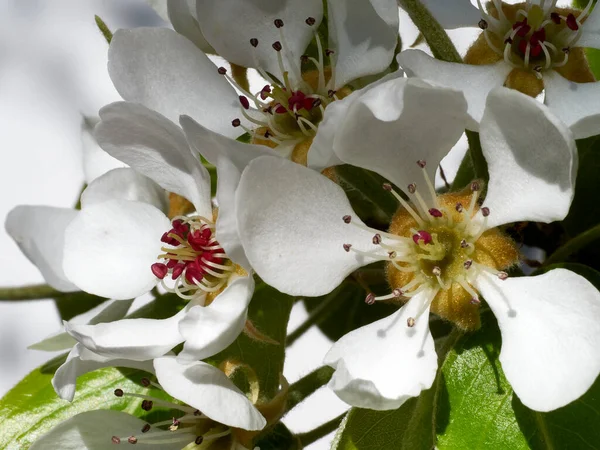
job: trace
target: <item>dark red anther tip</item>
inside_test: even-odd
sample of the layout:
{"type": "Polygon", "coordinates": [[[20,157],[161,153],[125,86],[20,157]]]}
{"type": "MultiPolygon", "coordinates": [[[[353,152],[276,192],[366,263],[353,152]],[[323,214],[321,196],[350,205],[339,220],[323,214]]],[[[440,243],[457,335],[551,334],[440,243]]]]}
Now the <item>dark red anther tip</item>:
{"type": "Polygon", "coordinates": [[[568,28],[574,31],[577,31],[579,28],[579,26],[575,17],[571,12],[567,17],[566,19],[566,23],[568,28]]]}
{"type": "Polygon", "coordinates": [[[343,218],[344,223],[349,224],[351,221],[351,216],[349,215],[344,215],[343,218]]]}
{"type": "Polygon", "coordinates": [[[478,23],[479,28],[483,30],[486,30],[488,27],[488,22],[483,19],[481,19],[478,23]]]}
{"type": "Polygon", "coordinates": [[[240,95],[239,98],[240,103],[244,109],[248,110],[250,106],[250,104],[248,98],[242,95],[240,95]]]}
{"type": "Polygon", "coordinates": [[[174,280],[178,278],[182,273],[185,268],[185,264],[179,263],[174,267],[172,271],[171,278],[174,280]]]}
{"type": "Polygon", "coordinates": [[[145,424],[141,431],[143,433],[144,433],[148,432],[151,428],[152,427],[148,424],[145,424]]]}
{"type": "Polygon", "coordinates": [[[430,244],[432,241],[432,237],[430,233],[424,230],[419,230],[417,233],[412,236],[413,241],[417,244],[418,244],[420,240],[422,240],[424,244],[430,244]]]}
{"type": "Polygon", "coordinates": [[[333,96],[337,93],[335,92],[337,91],[329,89],[331,90],[328,90],[328,96],[329,98],[333,98],[333,96]]]}
{"type": "Polygon", "coordinates": [[[550,15],[551,19],[555,24],[559,24],[561,23],[561,19],[559,14],[555,12],[552,12],[550,15]]]}
{"type": "Polygon", "coordinates": [[[329,48],[325,50],[325,53],[327,57],[328,57],[335,53],[335,51],[331,49],[329,49],[329,48]]]}
{"type": "Polygon", "coordinates": [[[166,276],[168,272],[168,266],[162,263],[155,263],[151,265],[151,270],[152,272],[157,278],[162,279],[166,276]]]}
{"type": "Polygon", "coordinates": [[[124,393],[122,389],[118,388],[114,390],[114,395],[117,397],[123,397],[124,393]]]}
{"type": "Polygon", "coordinates": [[[280,28],[284,26],[284,24],[283,20],[278,18],[274,20],[274,24],[276,28],[280,28]]]}
{"type": "Polygon", "coordinates": [[[373,293],[369,293],[366,297],[365,299],[365,303],[368,305],[372,305],[374,304],[376,300],[375,301],[375,296],[373,293]]]}
{"type": "Polygon", "coordinates": [[[421,168],[425,168],[426,166],[426,161],[424,160],[419,160],[416,162],[419,167],[421,168]]]}
{"type": "Polygon", "coordinates": [[[316,22],[315,18],[311,17],[308,17],[305,21],[306,24],[310,26],[313,26],[316,22]]]}
{"type": "Polygon", "coordinates": [[[232,122],[231,122],[233,127],[239,127],[241,124],[241,122],[239,118],[235,118],[237,119],[232,120],[232,122]]]}
{"type": "Polygon", "coordinates": [[[257,47],[259,42],[258,39],[254,38],[251,38],[250,40],[250,44],[254,47],[256,48],[257,47]]]}
{"type": "Polygon", "coordinates": [[[282,50],[282,44],[278,41],[277,41],[272,44],[273,49],[277,51],[278,52],[282,50]]]}
{"type": "Polygon", "coordinates": [[[481,210],[483,216],[485,217],[489,216],[490,212],[490,209],[487,207],[482,207],[481,210]]]}
{"type": "Polygon", "coordinates": [[[409,193],[414,194],[416,191],[416,184],[414,183],[410,183],[407,188],[409,193]]]}
{"type": "Polygon", "coordinates": [[[346,252],[349,252],[351,248],[351,244],[343,244],[343,247],[346,252]]]}
{"type": "Polygon", "coordinates": [[[153,401],[149,400],[143,400],[141,406],[142,409],[146,411],[150,411],[152,409],[153,405],[153,401]]]}
{"type": "Polygon", "coordinates": [[[202,444],[203,440],[203,436],[197,436],[194,442],[195,442],[196,445],[198,445],[202,444]]]}
{"type": "Polygon", "coordinates": [[[219,67],[218,69],[218,73],[222,75],[225,75],[227,73],[227,69],[224,67],[219,67]]]}
{"type": "Polygon", "coordinates": [[[131,444],[137,444],[138,440],[135,436],[130,436],[128,439],[128,443],[131,444]]]}
{"type": "Polygon", "coordinates": [[[142,386],[147,387],[149,387],[151,383],[149,379],[145,377],[144,376],[141,380],[141,382],[142,386]]]}
{"type": "Polygon", "coordinates": [[[372,241],[374,245],[378,245],[382,242],[382,238],[380,234],[375,234],[372,239],[372,241]]]}
{"type": "Polygon", "coordinates": [[[439,210],[435,208],[432,208],[428,210],[428,211],[430,215],[436,218],[439,218],[443,216],[443,213],[439,210]]]}

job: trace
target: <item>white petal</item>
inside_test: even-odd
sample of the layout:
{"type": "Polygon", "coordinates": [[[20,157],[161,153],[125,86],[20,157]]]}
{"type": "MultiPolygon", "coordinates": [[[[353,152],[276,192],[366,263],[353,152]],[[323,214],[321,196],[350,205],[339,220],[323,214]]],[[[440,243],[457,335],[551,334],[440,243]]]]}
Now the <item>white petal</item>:
{"type": "Polygon", "coordinates": [[[463,134],[467,117],[466,112],[467,105],[461,92],[443,88],[433,87],[417,79],[398,78],[383,83],[371,89],[361,96],[351,105],[334,142],[334,151],[341,160],[347,163],[366,168],[377,172],[398,186],[403,187],[412,182],[419,182],[423,180],[422,169],[415,163],[420,160],[427,161],[429,173],[433,180],[438,164],[463,134]]]}
{"type": "Polygon", "coordinates": [[[81,290],[108,298],[125,299],[137,297],[147,292],[155,286],[157,281],[150,268],[155,263],[161,251],[161,235],[170,229],[170,222],[162,212],[148,204],[123,200],[112,200],[90,206],[79,213],[66,230],[63,266],[65,273],[81,290]]]}
{"type": "Polygon", "coordinates": [[[478,131],[478,125],[482,117],[487,95],[493,88],[503,85],[512,67],[502,61],[495,64],[480,66],[446,62],[435,59],[420,50],[407,50],[400,53],[397,57],[398,63],[406,72],[410,76],[420,77],[437,85],[463,91],[468,104],[468,113],[471,119],[467,125],[468,130],[478,131]]]}
{"type": "Polygon", "coordinates": [[[189,363],[212,356],[224,349],[234,342],[244,328],[247,316],[247,308],[254,292],[254,281],[251,275],[234,279],[222,293],[217,296],[211,304],[205,307],[197,305],[191,308],[180,322],[179,330],[185,341],[184,347],[177,359],[182,363],[189,363]]]}
{"type": "Polygon", "coordinates": [[[67,277],[63,270],[62,265],[65,229],[78,214],[75,210],[64,208],[58,208],[46,206],[31,206],[21,205],[10,211],[6,219],[5,226],[7,232],[17,244],[26,257],[37,267],[48,284],[59,291],[70,292],[80,290],[67,277]]]}
{"type": "Polygon", "coordinates": [[[157,14],[163,21],[168,22],[169,22],[169,20],[167,8],[167,2],[164,1],[166,0],[146,0],[146,3],[151,7],[152,7],[157,14]]]}
{"type": "Polygon", "coordinates": [[[214,53],[214,49],[208,43],[201,31],[196,16],[196,0],[168,0],[167,8],[169,19],[175,30],[179,33],[186,37],[205,53],[214,53]]]}
{"type": "Polygon", "coordinates": [[[247,256],[252,266],[264,281],[283,292],[293,295],[317,296],[330,292],[352,271],[379,258],[365,257],[357,253],[344,251],[343,244],[348,243],[358,250],[373,251],[379,248],[372,244],[373,233],[343,222],[344,215],[353,215],[352,220],[358,224],[363,224],[354,214],[344,192],[339,186],[320,174],[283,158],[264,156],[252,161],[242,175],[236,198],[240,236],[247,256]]]}
{"type": "Polygon", "coordinates": [[[72,401],[75,394],[77,377],[104,367],[125,367],[143,370],[150,373],[154,373],[153,366],[151,361],[135,361],[128,359],[113,359],[103,358],[98,356],[93,359],[82,359],[81,355],[85,353],[89,354],[81,344],[77,343],[73,348],[69,354],[66,361],[58,368],[52,380],[52,384],[59,397],[68,401],[72,401]]]}
{"type": "Polygon", "coordinates": [[[403,73],[400,69],[366,86],[364,88],[355,90],[349,95],[328,105],[322,121],[319,125],[317,132],[310,147],[307,157],[307,166],[316,170],[320,171],[327,167],[338,165],[343,163],[333,151],[334,141],[352,104],[369,90],[392,79],[403,77],[403,73]]]}
{"type": "Polygon", "coordinates": [[[162,357],[154,360],[154,365],[159,383],[167,393],[197,409],[210,418],[220,423],[230,426],[247,430],[261,430],[266,424],[266,420],[248,399],[223,372],[208,364],[200,361],[189,365],[179,364],[174,357],[162,357]]]}
{"type": "Polygon", "coordinates": [[[84,209],[91,205],[101,203],[108,200],[117,199],[136,201],[149,204],[164,212],[168,211],[168,200],[165,191],[158,185],[149,178],[129,168],[114,169],[97,178],[86,188],[81,197],[81,206],[84,209]]]}
{"type": "Polygon", "coordinates": [[[591,13],[587,18],[581,28],[581,35],[574,46],[581,47],[600,48],[600,9],[593,5],[593,9],[591,13]]]}
{"type": "Polygon", "coordinates": [[[544,78],[545,94],[545,102],[552,110],[572,131],[576,139],[582,139],[597,135],[600,127],[600,82],[584,83],[577,83],[569,81],[556,72],[551,70],[544,78]]]}
{"type": "MultiPolygon", "coordinates": [[[[277,53],[272,47],[273,42],[280,41],[284,49],[280,52],[287,71],[299,66],[300,58],[314,35],[314,31],[321,21],[323,16],[322,0],[304,0],[300,2],[293,0],[263,1],[265,0],[220,0],[216,2],[209,0],[198,0],[197,5],[197,17],[205,37],[221,57],[233,63],[246,67],[259,67],[281,79],[282,75],[278,62],[277,53]],[[282,19],[285,25],[279,30],[274,26],[274,19],[282,19]],[[316,20],[314,27],[309,27],[305,22],[309,16],[316,20]],[[255,49],[249,44],[252,38],[258,39],[258,45],[255,49]],[[280,30],[284,36],[282,40],[280,30]]],[[[298,70],[292,70],[290,76],[294,79],[294,74],[298,70]]]]}
{"type": "Polygon", "coordinates": [[[387,69],[392,61],[398,38],[398,7],[395,0],[374,0],[357,2],[352,0],[328,0],[329,47],[334,50],[335,66],[335,83],[332,88],[341,87],[353,80],[364,76],[377,74],[387,69]]]}
{"type": "MultiPolygon", "coordinates": [[[[88,323],[93,324],[118,320],[124,317],[134,300],[108,300],[94,308],[69,320],[69,323],[88,323]]],[[[27,347],[29,349],[44,351],[57,351],[70,349],[76,344],[76,340],[63,330],[27,347]]]]}
{"type": "Polygon", "coordinates": [[[127,163],[136,170],[152,179],[166,190],[181,195],[193,203],[199,214],[205,217],[211,217],[212,213],[209,175],[196,156],[193,155],[181,129],[161,115],[141,105],[127,102],[116,102],[104,107],[100,111],[101,122],[96,129],[96,136],[101,147],[115,157],[127,163]]]}
{"type": "MultiPolygon", "coordinates": [[[[112,436],[117,436],[121,438],[123,443],[127,445],[127,437],[134,435],[138,435],[146,422],[134,416],[120,411],[108,410],[95,410],[81,413],[61,423],[42,436],[31,446],[29,450],[52,450],[56,449],[67,450],[104,450],[111,449],[115,446],[111,442],[112,436]]],[[[161,450],[178,450],[182,449],[182,442],[159,445],[161,450]]],[[[146,444],[138,442],[135,446],[136,449],[152,450],[157,448],[156,444],[146,444]]]]}
{"type": "Polygon", "coordinates": [[[87,349],[105,358],[120,359],[130,359],[136,361],[143,361],[164,355],[179,343],[183,342],[183,338],[179,332],[179,323],[188,311],[186,307],[173,316],[166,319],[127,319],[94,325],[80,325],[65,323],[65,329],[70,334],[87,349]]]}
{"type": "Polygon", "coordinates": [[[491,274],[482,274],[476,281],[476,285],[485,298],[497,318],[502,336],[502,346],[499,359],[508,380],[523,403],[530,408],[539,411],[550,411],[568,404],[583,395],[593,383],[600,371],[600,360],[597,355],[600,344],[600,294],[594,286],[583,277],[565,269],[554,269],[545,274],[533,277],[509,278],[503,282],[491,274]]]}
{"type": "Polygon", "coordinates": [[[508,88],[497,88],[489,94],[485,113],[482,120],[480,137],[483,153],[487,161],[490,178],[485,203],[491,211],[488,221],[488,228],[511,222],[528,220],[543,222],[549,222],[563,219],[568,212],[574,193],[574,187],[577,170],[577,152],[575,142],[569,129],[544,106],[532,98],[508,88]]]}
{"type": "Polygon", "coordinates": [[[105,173],[113,169],[118,168],[126,167],[126,164],[109,155],[99,146],[93,134],[94,128],[99,121],[99,118],[84,117],[82,125],[82,151],[83,167],[86,183],[89,184],[94,180],[105,173]]]}
{"type": "Polygon", "coordinates": [[[129,30],[118,30],[114,35],[109,50],[109,73],[117,90],[125,100],[141,104],[162,114],[175,123],[181,114],[188,114],[210,129],[232,137],[236,137],[239,131],[231,126],[231,121],[239,115],[239,102],[235,91],[223,76],[219,75],[216,66],[190,41],[172,30],[161,28],[138,28],[129,30]]]}
{"type": "Polygon", "coordinates": [[[353,331],[338,340],[325,357],[324,363],[336,369],[329,385],[340,398],[353,406],[378,410],[396,409],[410,398],[418,396],[422,390],[430,388],[436,375],[437,367],[437,357],[428,324],[429,306],[425,309],[412,328],[408,328],[407,321],[410,317],[415,317],[423,308],[423,302],[430,300],[431,292],[418,294],[394,314],[353,331]]]}
{"type": "Polygon", "coordinates": [[[476,27],[481,17],[481,12],[472,4],[470,0],[422,0],[422,2],[427,8],[438,22],[446,29],[452,29],[464,27],[476,27]]]}
{"type": "Polygon", "coordinates": [[[216,238],[230,259],[250,271],[250,266],[240,241],[235,209],[235,194],[242,172],[250,161],[260,156],[277,154],[269,148],[264,146],[242,143],[213,132],[202,126],[188,116],[181,116],[180,123],[191,147],[217,167],[217,190],[216,197],[219,208],[216,225],[216,238]]]}

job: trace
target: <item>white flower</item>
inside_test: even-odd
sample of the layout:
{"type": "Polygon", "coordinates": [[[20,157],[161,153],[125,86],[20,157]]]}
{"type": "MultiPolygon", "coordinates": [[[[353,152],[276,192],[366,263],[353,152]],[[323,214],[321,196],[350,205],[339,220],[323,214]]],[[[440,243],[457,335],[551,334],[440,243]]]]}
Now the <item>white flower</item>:
{"type": "Polygon", "coordinates": [[[65,421],[42,436],[32,445],[31,449],[64,448],[99,450],[121,443],[136,444],[142,448],[154,448],[180,450],[191,444],[214,443],[219,440],[229,448],[237,448],[236,429],[251,430],[261,430],[266,424],[266,420],[247,397],[233,383],[224,373],[209,364],[198,362],[188,365],[181,365],[171,355],[154,360],[155,371],[161,382],[161,386],[146,379],[141,380],[144,385],[162,389],[185,404],[176,403],[147,395],[131,394],[117,388],[114,393],[119,397],[143,398],[142,407],[147,412],[155,406],[165,407],[178,411],[178,416],[163,422],[150,423],[123,412],[107,410],[88,411],[77,415],[65,421]]]}
{"type": "MultiPolygon", "coordinates": [[[[537,93],[536,78],[526,80],[525,76],[533,74],[541,80],[539,89],[545,89],[545,102],[559,118],[569,126],[577,139],[589,137],[596,134],[600,123],[600,90],[598,82],[575,82],[592,80],[584,76],[589,70],[581,47],[600,48],[600,8],[591,9],[592,1],[577,15],[556,7],[556,0],[544,2],[541,8],[537,2],[529,0],[517,11],[517,6],[512,7],[511,14],[490,15],[479,5],[482,17],[480,26],[490,52],[496,52],[495,62],[482,65],[459,64],[435,60],[419,50],[407,50],[398,55],[398,63],[411,76],[416,76],[446,86],[463,91],[468,102],[470,118],[469,129],[477,131],[483,112],[487,95],[495,87],[504,85],[514,72],[514,79],[522,79],[525,92],[537,93]]],[[[502,11],[500,1],[491,2],[495,11],[502,11]]],[[[520,89],[516,81],[515,88],[520,89]]]]}
{"type": "MultiPolygon", "coordinates": [[[[215,157],[214,163],[219,167],[218,216],[215,221],[211,204],[210,183],[208,172],[192,152],[180,128],[159,114],[141,105],[124,102],[118,102],[101,109],[101,122],[95,130],[99,143],[108,153],[154,180],[165,190],[182,196],[193,204],[196,213],[167,219],[164,208],[151,197],[121,198],[128,190],[120,183],[124,169],[113,171],[91,184],[82,197],[82,210],[68,226],[65,233],[64,269],[68,279],[85,291],[117,299],[132,298],[147,292],[160,282],[163,287],[189,301],[186,307],[174,316],[163,320],[145,319],[130,319],[95,325],[66,325],[67,331],[92,352],[107,358],[123,358],[143,361],[162,355],[181,342],[186,341],[178,359],[185,362],[206,358],[218,352],[233,342],[245,325],[247,309],[254,287],[249,265],[239,242],[233,202],[227,200],[233,196],[241,170],[223,156],[215,157]]],[[[198,126],[199,132],[224,138],[198,126]]],[[[159,189],[149,178],[146,182],[159,189]]]]}
{"type": "MultiPolygon", "coordinates": [[[[205,127],[230,138],[236,138],[246,130],[253,136],[254,142],[276,147],[281,155],[306,163],[307,153],[313,138],[332,133],[339,122],[327,116],[339,115],[335,111],[329,112],[338,99],[350,93],[344,86],[357,78],[380,73],[389,68],[397,41],[398,13],[396,2],[391,0],[376,0],[365,2],[329,1],[329,34],[333,50],[324,48],[317,33],[323,14],[323,2],[319,0],[296,2],[289,0],[278,2],[266,15],[262,3],[254,0],[228,0],[219,2],[197,1],[197,17],[203,34],[219,55],[232,63],[257,69],[269,84],[256,94],[248,92],[228,75],[225,68],[217,69],[207,57],[187,40],[167,29],[148,29],[120,30],[115,33],[109,52],[109,72],[116,88],[125,100],[140,103],[176,122],[180,115],[187,115],[205,127]],[[313,37],[319,47],[319,58],[300,58],[313,37]],[[237,88],[245,94],[239,97],[233,87],[237,88]],[[327,67],[331,62],[331,75],[327,67]]],[[[322,166],[334,157],[327,146],[315,142],[320,154],[311,165],[322,166]]]]}
{"type": "Polygon", "coordinates": [[[371,145],[368,153],[337,151],[341,160],[377,171],[401,187],[406,186],[412,202],[410,206],[396,194],[404,207],[397,212],[388,233],[367,228],[354,214],[342,190],[325,177],[280,158],[262,157],[253,161],[243,174],[237,196],[239,229],[248,256],[258,274],[279,290],[294,295],[322,295],[332,290],[356,268],[376,260],[388,261],[389,280],[406,280],[406,285],[392,284],[392,294],[381,297],[367,296],[367,302],[401,297],[409,302],[389,317],[356,330],[339,339],[324,360],[336,370],[330,384],[340,398],[353,405],[375,409],[393,409],[432,385],[436,372],[437,360],[427,318],[431,307],[446,317],[443,306],[459,308],[458,318],[467,318],[463,328],[469,328],[469,320],[478,320],[479,294],[483,295],[498,320],[503,340],[500,359],[509,382],[525,406],[547,412],[573,401],[589,388],[600,371],[600,359],[594,356],[600,343],[600,294],[583,276],[558,268],[538,277],[507,278],[504,267],[515,262],[515,245],[494,227],[507,223],[526,220],[548,222],[565,218],[572,200],[577,164],[575,144],[570,130],[537,101],[515,91],[500,88],[490,93],[481,123],[481,142],[491,178],[483,206],[478,207],[479,183],[472,185],[473,191],[436,196],[429,180],[444,153],[444,147],[403,147],[401,131],[393,145],[371,145]],[[412,183],[425,176],[422,190],[412,183]]]}

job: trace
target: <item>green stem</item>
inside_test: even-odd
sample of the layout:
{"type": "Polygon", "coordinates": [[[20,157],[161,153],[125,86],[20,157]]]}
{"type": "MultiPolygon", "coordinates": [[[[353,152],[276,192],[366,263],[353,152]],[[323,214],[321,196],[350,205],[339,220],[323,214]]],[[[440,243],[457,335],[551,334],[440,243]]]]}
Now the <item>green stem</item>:
{"type": "Polygon", "coordinates": [[[60,297],[68,295],[68,293],[59,291],[47,285],[33,285],[18,287],[0,288],[0,301],[36,300],[60,297]]]}
{"type": "Polygon", "coordinates": [[[324,366],[315,370],[289,386],[286,407],[286,412],[292,409],[328,382],[333,375],[334,369],[328,366],[324,366]]]}
{"type": "Polygon", "coordinates": [[[337,295],[342,285],[335,290],[323,298],[319,305],[311,311],[305,321],[300,324],[296,329],[287,336],[286,341],[286,346],[290,346],[307,331],[314,325],[319,324],[329,316],[327,312],[335,307],[337,303],[336,300],[340,297],[337,295]]]}
{"type": "Polygon", "coordinates": [[[411,19],[419,29],[427,42],[435,58],[445,61],[462,63],[462,59],[451,40],[444,29],[431,14],[428,9],[424,6],[420,0],[398,0],[399,5],[406,11],[411,19]]]}
{"type": "Polygon", "coordinates": [[[303,447],[305,447],[311,444],[335,430],[339,427],[342,421],[347,413],[344,413],[339,416],[310,431],[305,433],[297,434],[296,436],[301,443],[303,447]]]}
{"type": "Polygon", "coordinates": [[[544,266],[564,261],[572,254],[582,249],[591,243],[597,240],[600,240],[600,225],[596,225],[575,237],[559,248],[544,261],[544,266]]]}

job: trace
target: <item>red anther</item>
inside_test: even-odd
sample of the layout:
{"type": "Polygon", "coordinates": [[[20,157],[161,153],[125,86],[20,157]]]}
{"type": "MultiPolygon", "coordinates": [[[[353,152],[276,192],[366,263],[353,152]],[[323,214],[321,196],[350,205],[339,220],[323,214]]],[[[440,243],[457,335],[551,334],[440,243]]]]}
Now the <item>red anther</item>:
{"type": "MultiPolygon", "coordinates": [[[[306,95],[301,91],[294,91],[288,100],[288,106],[290,110],[299,110],[305,107],[305,100],[307,100],[306,95]]],[[[310,109],[312,106],[312,99],[308,98],[309,107],[305,109],[310,109]]]]}
{"type": "Polygon", "coordinates": [[[250,106],[248,98],[242,95],[240,95],[239,98],[240,103],[244,109],[248,110],[250,106]]]}
{"type": "Polygon", "coordinates": [[[477,181],[473,181],[470,186],[471,191],[476,192],[474,191],[479,191],[481,187],[480,183],[477,181]]]}
{"type": "Polygon", "coordinates": [[[423,241],[424,244],[430,244],[432,241],[432,237],[430,233],[424,230],[419,230],[417,233],[412,236],[413,241],[418,245],[419,241],[423,241]]]}
{"type": "Polygon", "coordinates": [[[344,215],[343,218],[344,223],[349,224],[351,221],[351,216],[349,215],[344,215]]]}
{"type": "Polygon", "coordinates": [[[194,442],[195,442],[196,445],[198,445],[202,444],[203,440],[203,436],[197,436],[194,442]]]}
{"type": "Polygon", "coordinates": [[[526,17],[523,21],[517,22],[513,25],[513,30],[515,30],[519,29],[519,31],[517,31],[516,35],[520,37],[524,37],[528,34],[532,27],[527,24],[527,19],[526,17]]]}
{"type": "Polygon", "coordinates": [[[350,244],[343,244],[343,247],[346,252],[349,252],[351,248],[352,245],[350,244]]]}
{"type": "Polygon", "coordinates": [[[157,278],[162,279],[164,279],[168,272],[168,268],[165,264],[161,263],[155,263],[151,265],[152,274],[153,273],[157,278]]]}
{"type": "Polygon", "coordinates": [[[561,23],[561,19],[559,14],[555,12],[552,12],[550,15],[551,19],[555,24],[559,24],[561,23]]]}
{"type": "Polygon", "coordinates": [[[122,389],[118,388],[114,390],[114,395],[117,397],[123,397],[124,393],[122,389]]]}
{"type": "Polygon", "coordinates": [[[250,40],[250,44],[254,47],[256,48],[258,45],[258,39],[254,38],[251,38],[250,40]]]}
{"type": "Polygon", "coordinates": [[[161,242],[168,243],[173,239],[168,236],[169,233],[168,232],[164,232],[161,238],[161,242]]]}
{"type": "Polygon", "coordinates": [[[331,49],[326,49],[325,52],[326,56],[328,57],[335,53],[335,51],[331,49]]]}
{"type": "Polygon", "coordinates": [[[283,105],[279,104],[278,103],[275,107],[275,112],[279,114],[283,114],[287,112],[287,110],[283,105]]]}
{"type": "Polygon", "coordinates": [[[566,19],[566,23],[568,28],[574,31],[577,31],[579,28],[579,26],[575,17],[571,12],[567,17],[566,19]]]}
{"type": "Polygon", "coordinates": [[[426,166],[426,161],[424,160],[419,160],[416,162],[419,167],[421,168],[425,168],[426,166]]]}
{"type": "Polygon", "coordinates": [[[268,97],[271,92],[271,87],[270,85],[266,85],[261,89],[260,96],[262,100],[264,100],[268,97]]]}
{"type": "Polygon", "coordinates": [[[462,203],[458,202],[455,207],[456,211],[460,213],[463,211],[463,207],[462,203]]]}
{"type": "Polygon", "coordinates": [[[489,216],[490,212],[490,209],[487,207],[482,207],[481,210],[483,216],[485,217],[489,216]]]}
{"type": "Polygon", "coordinates": [[[198,251],[202,251],[203,247],[207,246],[211,236],[210,230],[208,230],[208,235],[203,231],[207,230],[196,230],[188,234],[187,240],[190,245],[194,250],[198,251]]]}
{"type": "Polygon", "coordinates": [[[443,213],[439,210],[435,208],[430,208],[428,211],[430,215],[436,218],[438,218],[443,217],[443,213]]]}
{"type": "Polygon", "coordinates": [[[276,28],[280,28],[284,26],[284,24],[283,20],[278,18],[274,20],[274,24],[276,28]]]}
{"type": "Polygon", "coordinates": [[[412,194],[414,194],[416,191],[416,184],[414,183],[412,183],[408,185],[408,192],[412,194]]]}
{"type": "Polygon", "coordinates": [[[173,232],[183,238],[185,237],[185,235],[189,230],[189,225],[180,220],[176,220],[172,222],[173,228],[172,232],[173,232]]]}
{"type": "Polygon", "coordinates": [[[278,41],[277,41],[272,44],[273,49],[277,51],[278,52],[282,50],[282,44],[278,41]]]}
{"type": "Polygon", "coordinates": [[[218,73],[222,75],[225,75],[227,73],[227,69],[224,67],[219,67],[218,69],[218,73]]]}
{"type": "Polygon", "coordinates": [[[232,122],[231,122],[233,127],[239,127],[241,124],[241,122],[239,118],[235,118],[237,119],[232,120],[232,122]]]}
{"type": "Polygon", "coordinates": [[[153,405],[153,401],[151,400],[143,400],[141,406],[142,409],[146,411],[150,411],[152,409],[153,405]]]}
{"type": "Polygon", "coordinates": [[[121,441],[119,437],[115,436],[112,436],[111,441],[114,444],[120,444],[121,441]]]}
{"type": "Polygon", "coordinates": [[[375,245],[379,245],[381,243],[382,239],[380,234],[375,234],[372,239],[373,244],[375,245]]]}
{"type": "Polygon", "coordinates": [[[222,264],[224,259],[220,258],[222,257],[216,256],[216,254],[221,253],[223,253],[223,249],[219,248],[218,249],[203,253],[201,256],[196,259],[202,264],[206,265],[206,262],[212,262],[218,264],[222,264]],[[204,261],[200,260],[201,257],[204,261]]]}
{"type": "Polygon", "coordinates": [[[137,444],[138,440],[135,436],[130,436],[128,439],[128,443],[131,444],[137,444]]]}
{"type": "Polygon", "coordinates": [[[177,259],[169,259],[166,265],[168,269],[171,269],[176,266],[179,262],[177,259]]]}
{"type": "Polygon", "coordinates": [[[193,284],[197,282],[199,282],[203,279],[204,275],[203,271],[195,266],[189,265],[188,264],[185,277],[188,283],[193,284]]]}
{"type": "Polygon", "coordinates": [[[463,265],[465,269],[466,270],[470,269],[471,265],[472,267],[473,262],[472,260],[468,260],[464,262],[463,265]]]}
{"type": "Polygon", "coordinates": [[[151,428],[152,427],[148,424],[145,424],[141,431],[143,433],[147,433],[151,428]]]}
{"type": "Polygon", "coordinates": [[[311,17],[308,17],[305,21],[306,24],[310,26],[313,26],[316,22],[315,18],[311,17]]]}
{"type": "Polygon", "coordinates": [[[544,28],[541,28],[532,34],[530,41],[532,45],[536,45],[546,40],[546,33],[544,28]]]}
{"type": "Polygon", "coordinates": [[[149,379],[145,377],[144,377],[140,380],[143,387],[149,387],[151,383],[149,379]]]}
{"type": "Polygon", "coordinates": [[[368,305],[372,305],[374,304],[376,300],[375,301],[375,296],[373,293],[369,293],[366,297],[365,299],[365,303],[368,305]]]}
{"type": "Polygon", "coordinates": [[[483,19],[481,19],[478,23],[479,28],[483,30],[486,30],[488,27],[488,22],[483,19]]]}
{"type": "Polygon", "coordinates": [[[178,263],[173,269],[171,274],[171,278],[174,280],[178,278],[182,273],[185,268],[185,264],[181,263],[178,263]]]}

